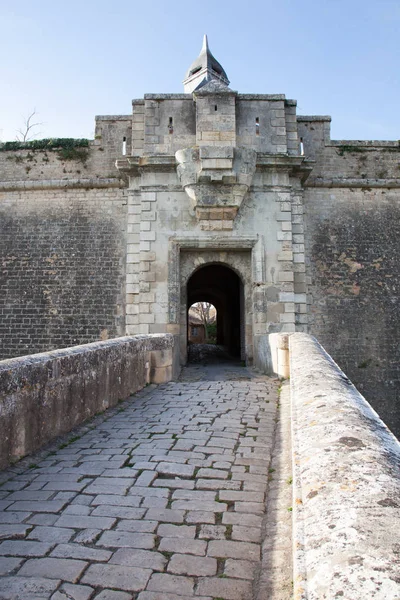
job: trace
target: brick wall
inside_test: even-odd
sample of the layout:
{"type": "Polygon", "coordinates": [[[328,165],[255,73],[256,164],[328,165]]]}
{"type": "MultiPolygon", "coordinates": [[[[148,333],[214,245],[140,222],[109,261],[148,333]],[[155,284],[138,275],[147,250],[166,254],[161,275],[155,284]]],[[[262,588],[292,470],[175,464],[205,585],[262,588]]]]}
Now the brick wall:
{"type": "Polygon", "coordinates": [[[125,333],[125,260],[126,200],[123,189],[54,189],[6,192],[0,192],[0,359],[17,356],[119,336],[125,333]]]}

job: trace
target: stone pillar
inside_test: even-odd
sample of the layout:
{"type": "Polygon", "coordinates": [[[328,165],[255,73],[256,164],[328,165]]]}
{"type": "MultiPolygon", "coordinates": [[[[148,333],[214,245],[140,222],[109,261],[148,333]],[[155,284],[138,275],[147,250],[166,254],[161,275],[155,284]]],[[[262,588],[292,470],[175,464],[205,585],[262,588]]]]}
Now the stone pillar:
{"type": "Polygon", "coordinates": [[[290,334],[270,334],[269,339],[270,353],[271,351],[272,372],[282,378],[286,379],[290,377],[289,345],[289,338],[290,334]]]}
{"type": "Polygon", "coordinates": [[[132,189],[128,189],[128,208],[127,241],[126,268],[126,334],[130,335],[134,335],[138,333],[139,315],[139,268],[140,258],[139,251],[140,229],[140,206],[141,202],[140,191],[132,189]]]}
{"type": "Polygon", "coordinates": [[[159,350],[150,352],[150,383],[159,384],[171,381],[173,376],[173,352],[172,347],[164,350],[159,350]]]}

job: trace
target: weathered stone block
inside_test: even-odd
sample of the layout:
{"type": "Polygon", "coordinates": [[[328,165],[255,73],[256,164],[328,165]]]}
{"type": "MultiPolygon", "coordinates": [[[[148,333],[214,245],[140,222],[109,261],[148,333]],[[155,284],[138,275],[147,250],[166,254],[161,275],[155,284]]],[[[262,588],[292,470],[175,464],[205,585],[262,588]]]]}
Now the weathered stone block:
{"type": "Polygon", "coordinates": [[[150,358],[151,366],[155,368],[160,368],[164,367],[171,366],[173,361],[173,356],[172,349],[167,349],[163,350],[152,351],[150,354],[150,358]]]}
{"type": "Polygon", "coordinates": [[[163,367],[152,367],[150,374],[150,379],[151,383],[159,384],[164,383],[171,381],[173,373],[172,366],[167,366],[163,367]]]}

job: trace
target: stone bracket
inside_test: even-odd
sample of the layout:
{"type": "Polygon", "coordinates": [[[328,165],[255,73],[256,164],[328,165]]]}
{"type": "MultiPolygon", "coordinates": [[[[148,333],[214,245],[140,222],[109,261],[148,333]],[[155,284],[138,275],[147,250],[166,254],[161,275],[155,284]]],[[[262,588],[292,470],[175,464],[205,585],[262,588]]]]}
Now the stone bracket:
{"type": "MultiPolygon", "coordinates": [[[[178,163],[177,174],[182,186],[192,202],[193,207],[199,220],[208,219],[213,213],[213,209],[232,209],[229,213],[229,220],[233,221],[245,195],[250,187],[256,167],[257,153],[251,149],[228,146],[203,146],[179,150],[175,155],[178,163]]],[[[220,221],[224,220],[223,215],[220,221]]]]}

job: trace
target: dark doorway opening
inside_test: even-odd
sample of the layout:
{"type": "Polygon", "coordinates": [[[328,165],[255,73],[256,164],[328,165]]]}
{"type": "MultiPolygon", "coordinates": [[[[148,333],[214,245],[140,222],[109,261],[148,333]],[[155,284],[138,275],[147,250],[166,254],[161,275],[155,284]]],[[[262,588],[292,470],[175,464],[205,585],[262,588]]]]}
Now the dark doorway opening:
{"type": "Polygon", "coordinates": [[[193,304],[203,302],[210,303],[215,307],[217,314],[216,341],[219,351],[232,358],[239,359],[244,355],[243,339],[244,335],[243,304],[243,285],[238,275],[229,267],[219,264],[208,264],[195,272],[188,281],[187,288],[187,311],[193,304]]]}

